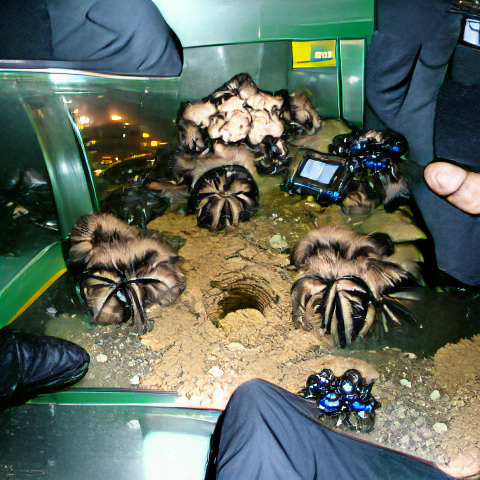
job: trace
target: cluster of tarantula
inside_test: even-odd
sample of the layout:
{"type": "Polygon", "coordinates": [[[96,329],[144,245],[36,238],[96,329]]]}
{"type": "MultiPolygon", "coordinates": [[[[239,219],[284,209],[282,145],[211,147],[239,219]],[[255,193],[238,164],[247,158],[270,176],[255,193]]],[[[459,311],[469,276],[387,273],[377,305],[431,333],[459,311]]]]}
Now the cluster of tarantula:
{"type": "Polygon", "coordinates": [[[180,269],[182,259],[167,241],[154,231],[136,229],[110,214],[85,214],[77,221],[71,232],[71,247],[69,253],[69,261],[74,271],[80,275],[80,292],[93,317],[95,323],[111,324],[125,322],[137,325],[139,332],[143,334],[149,330],[144,308],[146,302],[168,305],[176,299],[185,287],[184,276],[180,269]]]}
{"type": "Polygon", "coordinates": [[[283,156],[287,153],[285,145],[281,138],[285,131],[284,124],[304,133],[313,134],[321,127],[321,120],[306,94],[297,92],[290,95],[285,89],[274,94],[260,90],[248,73],[241,73],[236,75],[208,96],[200,100],[184,103],[179,112],[177,121],[180,131],[180,138],[184,149],[191,153],[202,151],[213,141],[221,140],[226,143],[236,143],[242,141],[256,149],[262,145],[268,150],[269,156],[283,156]]]}
{"type": "Polygon", "coordinates": [[[364,337],[377,319],[380,326],[387,332],[389,323],[401,327],[403,319],[412,324],[416,322],[399,301],[389,295],[394,290],[416,287],[420,285],[416,278],[400,266],[387,260],[394,251],[393,243],[388,235],[379,233],[367,235],[358,233],[348,228],[340,226],[327,226],[310,231],[292,252],[291,261],[300,271],[300,276],[292,286],[292,313],[294,324],[297,328],[312,329],[322,334],[331,334],[335,344],[343,348],[350,345],[358,337],[364,337]]]}
{"type": "Polygon", "coordinates": [[[349,187],[344,206],[349,212],[355,211],[357,206],[361,208],[369,203],[383,203],[386,211],[393,211],[403,199],[409,196],[408,186],[398,167],[398,160],[408,151],[408,145],[404,136],[390,129],[382,131],[370,130],[360,130],[354,129],[351,133],[336,135],[329,146],[329,152],[344,158],[351,166],[351,170],[356,170],[357,180],[352,182],[349,187]]]}
{"type": "Polygon", "coordinates": [[[305,388],[298,393],[305,398],[315,400],[318,404],[321,419],[333,418],[335,425],[343,425],[352,430],[360,430],[363,434],[374,430],[375,410],[382,405],[370,394],[375,381],[365,383],[360,372],[355,369],[349,369],[338,379],[331,370],[325,368],[319,373],[313,374],[308,377],[305,388]]]}
{"type": "Polygon", "coordinates": [[[253,175],[257,173],[266,174],[280,174],[287,166],[287,150],[283,137],[286,131],[283,123],[288,123],[290,130],[295,129],[304,133],[314,134],[320,127],[322,121],[305,93],[288,94],[286,90],[272,94],[259,89],[249,74],[242,73],[235,76],[204,99],[183,104],[179,112],[177,121],[179,128],[182,147],[174,157],[172,164],[173,171],[180,181],[190,186],[191,190],[188,205],[188,212],[197,212],[197,225],[213,230],[222,229],[229,225],[236,226],[239,222],[249,220],[259,205],[259,191],[253,175]],[[264,148],[266,155],[260,152],[264,148]]]}

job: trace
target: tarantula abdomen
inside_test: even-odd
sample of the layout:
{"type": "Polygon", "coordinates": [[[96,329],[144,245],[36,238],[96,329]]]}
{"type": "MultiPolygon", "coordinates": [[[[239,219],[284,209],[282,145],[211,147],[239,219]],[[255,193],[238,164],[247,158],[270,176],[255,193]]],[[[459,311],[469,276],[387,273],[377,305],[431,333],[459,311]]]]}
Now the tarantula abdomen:
{"type": "Polygon", "coordinates": [[[259,206],[259,192],[258,187],[253,177],[244,167],[237,165],[227,165],[208,170],[196,181],[191,193],[189,201],[189,210],[197,213],[197,225],[202,228],[208,228],[212,230],[221,230],[228,226],[237,226],[241,222],[248,221],[259,206]]]}

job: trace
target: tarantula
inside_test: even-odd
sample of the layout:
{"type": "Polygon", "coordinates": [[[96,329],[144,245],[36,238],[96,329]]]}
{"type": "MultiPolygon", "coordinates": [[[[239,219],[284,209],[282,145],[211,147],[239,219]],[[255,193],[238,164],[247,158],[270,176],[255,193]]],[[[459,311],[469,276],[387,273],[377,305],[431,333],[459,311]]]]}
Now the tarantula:
{"type": "Polygon", "coordinates": [[[241,222],[249,220],[258,207],[259,203],[259,192],[257,184],[248,170],[241,166],[227,165],[212,169],[202,175],[192,190],[189,203],[190,211],[197,211],[197,225],[202,228],[207,228],[211,230],[222,229],[229,225],[236,226],[241,222]]]}
{"type": "Polygon", "coordinates": [[[202,228],[208,228],[212,230],[222,229],[229,225],[237,226],[239,222],[249,220],[259,205],[259,192],[258,187],[252,175],[255,171],[255,154],[244,146],[229,147],[217,142],[213,152],[207,152],[199,156],[190,155],[179,152],[174,158],[173,169],[175,174],[192,187],[189,198],[188,211],[197,213],[197,225],[202,228]]]}
{"type": "Polygon", "coordinates": [[[310,231],[301,241],[296,249],[292,252],[291,261],[301,272],[292,289],[292,312],[294,324],[297,328],[312,329],[332,335],[334,342],[342,348],[351,344],[358,337],[364,337],[377,319],[386,332],[390,323],[400,327],[403,320],[413,324],[415,320],[399,302],[387,294],[395,290],[420,286],[418,281],[411,274],[395,263],[388,261],[388,257],[393,254],[394,247],[389,235],[377,233],[368,235],[360,234],[348,228],[339,226],[327,226],[310,231]]]}
{"type": "Polygon", "coordinates": [[[178,297],[185,287],[184,276],[180,269],[182,260],[168,242],[155,232],[147,230],[138,230],[109,214],[84,214],[76,223],[72,229],[69,259],[72,268],[80,273],[80,292],[93,317],[95,323],[109,324],[127,322],[138,325],[140,333],[145,334],[149,328],[144,308],[146,302],[168,305],[178,297]]]}

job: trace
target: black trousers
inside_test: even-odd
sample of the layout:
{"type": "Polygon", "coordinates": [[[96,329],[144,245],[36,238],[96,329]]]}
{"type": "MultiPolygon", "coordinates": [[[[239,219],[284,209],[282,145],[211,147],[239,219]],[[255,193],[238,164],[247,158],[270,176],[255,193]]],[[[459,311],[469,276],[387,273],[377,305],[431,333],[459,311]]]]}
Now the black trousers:
{"type": "Polygon", "coordinates": [[[206,480],[310,480],[330,479],[341,480],[384,480],[388,479],[431,480],[450,478],[431,463],[391,450],[374,445],[330,429],[316,421],[317,409],[315,404],[270,383],[257,379],[245,383],[235,391],[219,421],[213,435],[206,480]]]}
{"type": "Polygon", "coordinates": [[[80,1],[70,0],[49,0],[48,5],[52,31],[53,57],[57,60],[74,62],[75,68],[105,72],[147,75],[179,75],[182,69],[181,48],[175,36],[152,0],[84,0],[80,1]]]}
{"type": "MultiPolygon", "coordinates": [[[[365,122],[366,128],[382,128],[382,124],[405,135],[409,145],[409,158],[412,162],[405,173],[412,193],[435,243],[435,251],[439,268],[463,282],[472,285],[480,285],[480,252],[478,239],[480,235],[480,217],[462,212],[431,191],[423,179],[423,168],[434,159],[436,153],[434,148],[435,118],[438,93],[444,81],[450,58],[457,44],[461,27],[461,16],[447,13],[451,3],[447,0],[378,0],[376,4],[377,10],[377,27],[368,49],[365,74],[367,107],[365,122]]],[[[480,166],[475,148],[471,148],[471,161],[466,164],[480,166]]],[[[453,109],[446,123],[458,123],[457,111],[453,109]]],[[[448,131],[449,143],[458,142],[458,138],[448,131]]],[[[465,144],[461,150],[469,151],[465,144]]]]}

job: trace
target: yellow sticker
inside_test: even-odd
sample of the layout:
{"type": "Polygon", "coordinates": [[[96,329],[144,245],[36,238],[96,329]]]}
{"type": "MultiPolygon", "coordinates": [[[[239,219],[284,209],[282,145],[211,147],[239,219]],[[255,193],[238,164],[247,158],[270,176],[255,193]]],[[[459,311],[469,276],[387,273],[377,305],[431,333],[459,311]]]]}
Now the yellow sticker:
{"type": "Polygon", "coordinates": [[[293,69],[300,68],[336,67],[336,58],[335,54],[336,50],[336,40],[320,40],[318,41],[304,41],[300,42],[296,41],[292,41],[293,69]]]}

